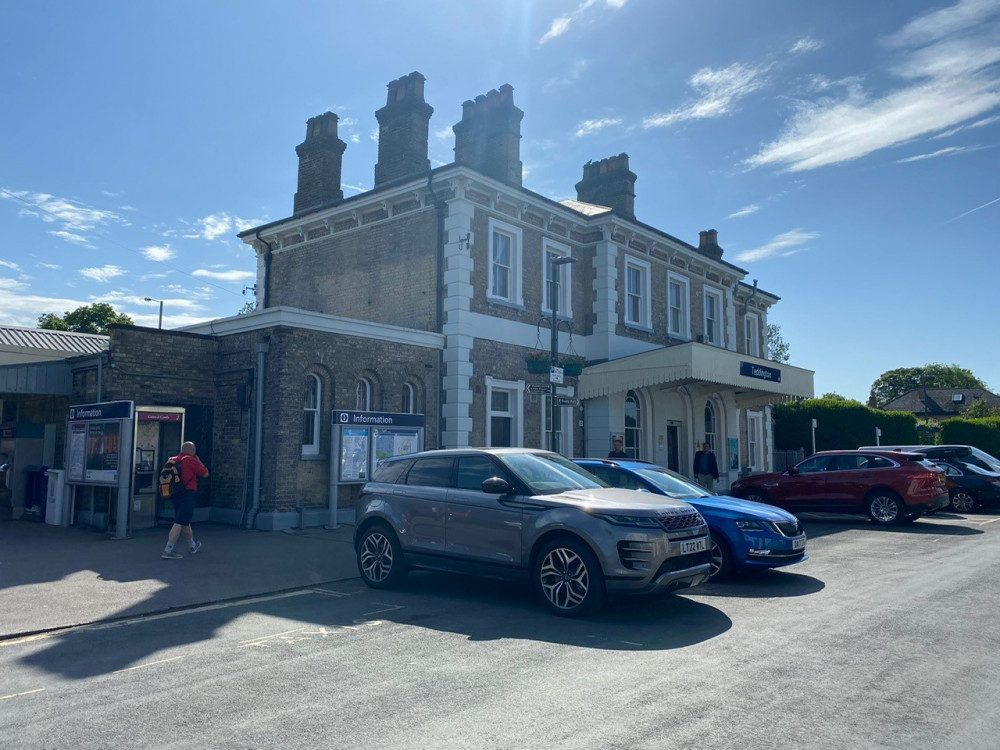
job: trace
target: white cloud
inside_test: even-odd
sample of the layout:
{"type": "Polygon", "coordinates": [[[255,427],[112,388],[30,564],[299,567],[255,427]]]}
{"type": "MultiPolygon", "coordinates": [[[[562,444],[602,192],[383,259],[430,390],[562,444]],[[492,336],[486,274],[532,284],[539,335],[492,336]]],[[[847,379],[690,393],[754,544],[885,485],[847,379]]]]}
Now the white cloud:
{"type": "Polygon", "coordinates": [[[579,81],[589,67],[589,62],[585,59],[578,59],[569,67],[563,75],[548,79],[542,86],[542,91],[548,91],[554,88],[558,87],[571,85],[579,81]]]}
{"type": "Polygon", "coordinates": [[[170,261],[176,257],[176,251],[171,248],[169,244],[160,246],[148,246],[142,249],[142,253],[147,260],[158,262],[170,261]]]}
{"type": "Polygon", "coordinates": [[[595,120],[588,120],[580,123],[575,134],[576,137],[582,137],[595,134],[606,128],[620,126],[623,122],[621,118],[606,118],[595,120]]]}
{"type": "Polygon", "coordinates": [[[441,141],[446,141],[454,136],[454,132],[451,125],[447,125],[436,130],[433,133],[434,138],[441,141]]]}
{"type": "Polygon", "coordinates": [[[18,271],[22,268],[16,263],[8,261],[0,260],[0,267],[3,267],[18,271]]]}
{"type": "Polygon", "coordinates": [[[796,41],[789,49],[789,54],[799,54],[817,51],[823,47],[823,42],[807,37],[805,37],[796,41]]]}
{"type": "Polygon", "coordinates": [[[0,279],[0,308],[3,312],[4,323],[17,326],[36,327],[38,318],[44,314],[51,313],[61,314],[61,311],[73,310],[82,305],[87,304],[85,300],[79,300],[31,295],[25,295],[14,293],[25,286],[20,282],[0,279]]]}
{"type": "Polygon", "coordinates": [[[57,231],[50,231],[49,234],[59,237],[64,240],[72,243],[81,245],[85,247],[92,248],[96,247],[84,236],[76,233],[63,230],[57,231]]]}
{"type": "Polygon", "coordinates": [[[215,271],[204,269],[197,269],[192,272],[192,276],[210,278],[215,280],[229,282],[248,281],[256,278],[256,273],[252,271],[239,271],[235,270],[225,271],[215,271]]]}
{"type": "MultiPolygon", "coordinates": [[[[215,241],[221,239],[227,239],[231,236],[250,228],[260,225],[262,221],[258,219],[244,219],[232,216],[226,213],[218,213],[209,215],[192,222],[196,230],[181,236],[186,239],[203,239],[207,241],[215,241]]],[[[171,236],[167,231],[163,236],[171,236]]],[[[182,222],[190,226],[190,222],[182,222]]]]}
{"type": "Polygon", "coordinates": [[[61,270],[62,266],[61,265],[46,263],[39,263],[38,266],[44,268],[52,270],[61,270]]]}
{"type": "Polygon", "coordinates": [[[84,235],[108,224],[128,225],[128,221],[113,211],[93,208],[71,199],[61,198],[50,194],[5,188],[0,188],[0,198],[13,201],[23,206],[18,213],[19,216],[37,218],[47,224],[59,224],[60,228],[48,233],[72,243],[93,247],[90,239],[84,235]]]}
{"type": "Polygon", "coordinates": [[[947,147],[933,152],[917,155],[910,157],[898,159],[896,163],[910,163],[935,158],[942,156],[952,156],[960,154],[982,150],[985,147],[979,146],[971,147],[947,147]]]}
{"type": "Polygon", "coordinates": [[[1000,197],[999,197],[965,212],[949,220],[945,223],[949,223],[956,220],[994,204],[1000,201],[1000,197]]]}
{"type": "Polygon", "coordinates": [[[787,256],[798,252],[808,241],[819,238],[820,234],[805,232],[799,228],[776,236],[767,243],[757,248],[741,252],[735,256],[736,262],[753,262],[776,256],[787,256]]]}
{"type": "MultiPolygon", "coordinates": [[[[573,11],[566,15],[557,18],[552,21],[548,30],[539,41],[537,45],[541,46],[550,41],[566,34],[572,24],[581,19],[593,8],[599,5],[598,0],[584,0],[573,11]]],[[[613,10],[619,10],[625,6],[628,0],[604,0],[604,7],[613,10]]]]}
{"type": "Polygon", "coordinates": [[[666,127],[685,120],[716,118],[730,113],[737,102],[753,92],[763,87],[767,82],[766,75],[768,68],[764,66],[752,66],[735,63],[725,68],[719,69],[704,68],[696,72],[689,81],[690,85],[699,92],[701,98],[690,104],[667,113],[662,113],[649,116],[643,119],[643,128],[666,127]]]}
{"type": "Polygon", "coordinates": [[[572,17],[561,17],[553,20],[549,29],[539,41],[539,45],[543,45],[548,42],[566,33],[573,19],[572,17]]]}
{"type": "Polygon", "coordinates": [[[92,267],[79,270],[80,275],[92,280],[100,282],[107,282],[126,273],[125,269],[119,266],[113,265],[106,265],[101,267],[92,267]]]}
{"type": "Polygon", "coordinates": [[[960,132],[970,129],[974,129],[984,127],[1000,121],[1000,116],[995,116],[982,119],[969,124],[956,127],[935,135],[930,139],[934,140],[948,138],[960,132]]]}
{"type": "MultiPolygon", "coordinates": [[[[3,290],[17,290],[25,288],[27,286],[25,282],[12,278],[0,277],[0,292],[3,290]]],[[[4,301],[4,295],[0,293],[0,302],[4,301]]],[[[6,314],[8,308],[4,307],[5,313],[6,314]]]]}
{"type": "Polygon", "coordinates": [[[977,26],[997,15],[1000,8],[995,0],[960,0],[954,5],[926,13],[916,18],[886,40],[890,46],[909,46],[929,43],[977,26]]]}
{"type": "Polygon", "coordinates": [[[375,128],[370,131],[369,136],[371,141],[377,144],[379,141],[379,128],[375,128]]]}
{"type": "Polygon", "coordinates": [[[750,204],[729,215],[728,218],[739,218],[751,215],[759,211],[759,206],[755,204],[750,204]]]}

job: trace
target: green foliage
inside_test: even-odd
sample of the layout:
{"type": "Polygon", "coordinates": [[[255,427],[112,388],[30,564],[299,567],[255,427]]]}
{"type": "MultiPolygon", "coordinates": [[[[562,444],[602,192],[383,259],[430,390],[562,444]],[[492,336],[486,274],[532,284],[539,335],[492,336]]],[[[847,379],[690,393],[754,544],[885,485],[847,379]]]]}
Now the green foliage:
{"type": "Polygon", "coordinates": [[[106,303],[95,303],[82,306],[71,312],[65,312],[61,318],[53,313],[48,313],[39,317],[37,326],[42,329],[70,331],[74,332],[106,335],[111,324],[135,325],[129,316],[116,312],[112,306],[106,303]]]}
{"type": "Polygon", "coordinates": [[[767,359],[779,362],[788,362],[790,358],[789,350],[791,346],[782,338],[780,326],[773,324],[768,324],[765,329],[765,335],[767,359]]]}
{"type": "Polygon", "coordinates": [[[240,315],[248,314],[254,312],[256,309],[256,303],[252,301],[247,301],[239,310],[237,314],[240,315]]]}
{"type": "Polygon", "coordinates": [[[981,419],[995,417],[1000,417],[1000,407],[996,406],[992,406],[985,400],[981,399],[972,402],[969,407],[962,412],[962,417],[966,419],[981,419]]]}
{"type": "Polygon", "coordinates": [[[873,384],[871,390],[877,404],[883,406],[909,391],[922,386],[929,388],[986,388],[985,384],[969,370],[956,365],[947,365],[932,363],[921,367],[900,368],[884,372],[873,384]]]}
{"type": "Polygon", "coordinates": [[[822,394],[821,399],[828,400],[843,401],[845,402],[849,401],[853,403],[862,403],[855,399],[849,399],[846,397],[834,392],[829,392],[822,394]]]}
{"type": "Polygon", "coordinates": [[[773,407],[775,448],[783,450],[805,449],[808,454],[812,446],[812,434],[811,419],[817,419],[816,440],[816,450],[855,449],[863,445],[873,445],[876,441],[876,427],[882,430],[881,444],[917,444],[916,418],[908,412],[888,412],[871,408],[858,402],[837,398],[822,398],[782,404],[773,407]]]}
{"type": "Polygon", "coordinates": [[[977,419],[970,419],[962,417],[947,420],[942,423],[940,443],[945,444],[972,445],[994,456],[1000,456],[1000,417],[993,417],[977,419]]]}

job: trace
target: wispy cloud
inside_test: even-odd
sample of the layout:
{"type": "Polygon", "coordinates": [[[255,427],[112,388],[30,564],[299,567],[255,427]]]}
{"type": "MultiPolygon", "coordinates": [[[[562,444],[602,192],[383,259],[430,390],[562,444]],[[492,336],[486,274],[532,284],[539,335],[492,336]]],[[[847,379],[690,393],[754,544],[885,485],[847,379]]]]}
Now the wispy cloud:
{"type": "Polygon", "coordinates": [[[588,120],[581,123],[575,133],[575,137],[582,137],[595,134],[609,127],[616,127],[621,125],[623,121],[622,118],[615,117],[613,118],[606,118],[594,120],[588,120]]]}
{"type": "Polygon", "coordinates": [[[919,16],[885,41],[900,56],[890,70],[903,81],[896,89],[878,95],[865,90],[860,83],[851,85],[840,100],[828,98],[813,102],[801,102],[782,135],[766,145],[744,163],[752,167],[776,166],[788,171],[803,171],[858,159],[879,150],[963,124],[1000,106],[1000,45],[995,44],[1000,35],[1000,4],[994,0],[960,0],[956,5],[919,16]]]}
{"type": "Polygon", "coordinates": [[[8,268],[16,271],[20,271],[21,267],[17,263],[9,261],[0,260],[0,267],[8,268]]]}
{"type": "Polygon", "coordinates": [[[797,40],[789,49],[789,54],[802,54],[817,51],[823,47],[823,42],[807,37],[797,40]]]}
{"type": "Polygon", "coordinates": [[[935,140],[947,138],[964,131],[971,129],[976,129],[988,126],[1000,121],[1000,116],[994,116],[979,120],[969,124],[956,127],[935,135],[930,139],[935,140]]]}
{"type": "Polygon", "coordinates": [[[453,137],[454,133],[453,129],[451,125],[447,125],[438,129],[433,132],[433,136],[438,140],[445,141],[453,137]]]}
{"type": "Polygon", "coordinates": [[[205,269],[197,269],[192,272],[192,276],[199,277],[210,278],[218,281],[231,282],[247,281],[256,278],[256,273],[252,271],[240,271],[236,270],[222,271],[216,271],[205,269]]]}
{"type": "Polygon", "coordinates": [[[926,160],[944,156],[954,156],[959,154],[972,152],[981,150],[986,147],[980,146],[963,147],[951,147],[940,149],[936,151],[905,158],[898,159],[896,163],[908,163],[926,160]]]}
{"type": "Polygon", "coordinates": [[[667,127],[686,120],[717,118],[730,113],[736,103],[751,93],[766,85],[767,66],[753,66],[735,63],[725,68],[719,69],[705,68],[697,71],[688,82],[699,94],[700,98],[685,106],[666,113],[654,114],[643,119],[643,128],[667,127]]]}
{"type": "Polygon", "coordinates": [[[586,18],[590,11],[601,6],[613,10],[619,10],[625,6],[628,0],[605,0],[601,3],[597,0],[584,0],[569,14],[556,18],[552,21],[548,30],[539,40],[538,45],[541,46],[567,33],[571,26],[586,18]]]}
{"type": "Polygon", "coordinates": [[[755,204],[750,204],[729,215],[728,218],[739,218],[751,215],[759,211],[759,206],[755,204]]]}
{"type": "Polygon", "coordinates": [[[735,257],[736,262],[753,262],[776,256],[786,256],[794,254],[802,250],[804,245],[810,241],[819,238],[819,234],[807,232],[800,229],[796,229],[779,235],[760,247],[738,253],[735,257]]]}
{"type": "Polygon", "coordinates": [[[51,270],[61,270],[62,266],[61,265],[46,263],[37,263],[39,267],[51,270]]]}
{"type": "Polygon", "coordinates": [[[170,261],[176,257],[176,251],[171,248],[169,244],[160,246],[149,246],[142,248],[142,253],[147,260],[158,262],[170,261]]]}
{"type": "Polygon", "coordinates": [[[949,220],[944,223],[949,223],[951,222],[969,215],[982,209],[997,203],[1000,202],[1000,196],[999,198],[994,199],[961,214],[949,220]]]}
{"type": "Polygon", "coordinates": [[[542,85],[542,90],[547,92],[555,88],[571,85],[579,81],[589,67],[589,62],[585,59],[578,59],[569,66],[569,67],[562,75],[550,78],[542,85]]]}
{"type": "Polygon", "coordinates": [[[0,188],[0,198],[12,201],[22,206],[18,213],[18,216],[36,218],[47,224],[58,224],[60,229],[50,230],[50,234],[72,243],[93,247],[92,242],[86,235],[104,226],[114,224],[128,226],[129,222],[122,215],[110,210],[94,208],[75,200],[57,197],[51,194],[6,188],[0,188]]]}
{"type": "Polygon", "coordinates": [[[227,238],[240,232],[263,223],[258,219],[244,219],[232,216],[226,213],[217,213],[196,220],[193,224],[195,231],[182,235],[186,239],[203,239],[209,241],[213,241],[223,238],[227,238]]]}
{"type": "Polygon", "coordinates": [[[94,267],[82,269],[79,272],[81,276],[99,282],[107,282],[120,276],[125,275],[126,269],[116,265],[106,265],[101,267],[94,267]]]}

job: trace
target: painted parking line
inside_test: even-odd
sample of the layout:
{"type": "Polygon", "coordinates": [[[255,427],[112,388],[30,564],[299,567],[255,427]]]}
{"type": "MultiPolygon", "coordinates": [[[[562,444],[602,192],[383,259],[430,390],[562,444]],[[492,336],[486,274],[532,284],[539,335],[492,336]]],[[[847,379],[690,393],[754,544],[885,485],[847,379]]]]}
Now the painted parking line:
{"type": "Polygon", "coordinates": [[[269,640],[285,637],[304,630],[303,627],[293,629],[240,642],[238,647],[242,648],[248,646],[260,645],[269,640]]]}
{"type": "Polygon", "coordinates": [[[119,670],[115,670],[112,674],[115,674],[143,669],[149,667],[179,660],[185,657],[182,656],[178,656],[165,659],[125,668],[119,670]]]}
{"type": "Polygon", "coordinates": [[[0,700],[5,700],[39,693],[45,691],[45,688],[41,688],[37,689],[3,696],[0,696],[0,700]]]}

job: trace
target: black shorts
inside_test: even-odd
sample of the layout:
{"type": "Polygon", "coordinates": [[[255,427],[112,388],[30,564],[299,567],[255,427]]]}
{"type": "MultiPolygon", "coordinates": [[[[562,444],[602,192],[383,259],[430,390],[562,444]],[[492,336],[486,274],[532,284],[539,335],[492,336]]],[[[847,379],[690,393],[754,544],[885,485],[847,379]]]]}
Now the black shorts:
{"type": "Polygon", "coordinates": [[[183,526],[187,526],[191,524],[193,517],[195,507],[196,493],[191,491],[186,491],[174,500],[174,522],[183,526]]]}

